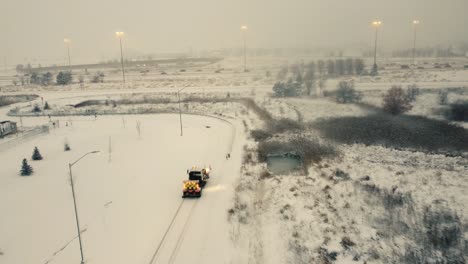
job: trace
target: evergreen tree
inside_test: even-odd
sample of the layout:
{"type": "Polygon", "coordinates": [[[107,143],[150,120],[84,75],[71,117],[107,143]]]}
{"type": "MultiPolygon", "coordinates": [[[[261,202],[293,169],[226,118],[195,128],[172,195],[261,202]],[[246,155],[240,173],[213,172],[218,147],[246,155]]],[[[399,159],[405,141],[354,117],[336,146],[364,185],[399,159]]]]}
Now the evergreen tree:
{"type": "Polygon", "coordinates": [[[41,84],[45,86],[51,85],[50,84],[52,81],[52,77],[53,77],[51,73],[50,72],[46,72],[48,73],[43,74],[41,78],[41,84]]]}
{"type": "Polygon", "coordinates": [[[33,84],[40,84],[40,79],[39,75],[35,72],[32,72],[30,78],[30,83],[33,84]]]}
{"type": "Polygon", "coordinates": [[[344,75],[345,73],[345,61],[342,59],[338,59],[337,61],[336,59],[335,65],[336,69],[336,73],[339,75],[344,75]]]}
{"type": "Polygon", "coordinates": [[[365,65],[363,60],[359,58],[357,59],[355,59],[354,64],[356,74],[361,75],[364,71],[365,65]]]}
{"type": "Polygon", "coordinates": [[[314,88],[316,80],[315,75],[316,67],[315,62],[312,61],[307,65],[305,74],[304,78],[305,86],[307,90],[306,93],[307,95],[311,95],[312,89],[314,88]]]}
{"type": "Polygon", "coordinates": [[[319,60],[317,64],[317,68],[319,75],[319,76],[323,76],[325,74],[326,66],[324,61],[323,60],[319,60]]]}
{"type": "Polygon", "coordinates": [[[66,85],[71,83],[72,81],[72,75],[70,71],[64,72],[60,71],[57,76],[56,79],[57,84],[60,85],[66,85]]]}
{"type": "Polygon", "coordinates": [[[346,74],[351,75],[355,74],[354,73],[354,62],[352,58],[348,58],[345,60],[345,64],[346,74]]]}
{"type": "Polygon", "coordinates": [[[32,159],[35,160],[42,160],[43,158],[39,151],[37,147],[35,147],[33,152],[32,159]]]}
{"type": "Polygon", "coordinates": [[[371,72],[371,75],[374,76],[378,75],[378,68],[377,64],[373,64],[371,72]]]}
{"type": "Polygon", "coordinates": [[[298,72],[296,76],[296,81],[300,86],[303,82],[303,78],[301,72],[298,72]]]}
{"type": "Polygon", "coordinates": [[[64,146],[64,151],[70,151],[71,149],[68,143],[65,143],[64,146]]]}
{"type": "Polygon", "coordinates": [[[39,105],[37,104],[35,104],[32,111],[36,113],[38,113],[42,111],[39,105]]]}
{"type": "Polygon", "coordinates": [[[46,101],[44,106],[44,110],[50,110],[50,107],[47,101],[46,101]]]}
{"type": "Polygon", "coordinates": [[[33,172],[33,171],[32,167],[28,164],[26,159],[23,159],[22,164],[22,166],[20,172],[21,176],[28,176],[32,174],[33,172]]]}
{"type": "Polygon", "coordinates": [[[336,99],[338,103],[351,103],[358,102],[361,100],[362,96],[359,92],[356,91],[354,87],[354,83],[351,81],[340,81],[338,85],[337,90],[336,99]]]}
{"type": "Polygon", "coordinates": [[[335,62],[332,60],[328,60],[327,63],[327,67],[328,75],[330,76],[334,76],[336,72],[335,71],[335,62]]]}
{"type": "Polygon", "coordinates": [[[284,97],[285,93],[285,84],[282,82],[276,82],[273,87],[273,91],[275,95],[275,96],[280,97],[284,97]]]}

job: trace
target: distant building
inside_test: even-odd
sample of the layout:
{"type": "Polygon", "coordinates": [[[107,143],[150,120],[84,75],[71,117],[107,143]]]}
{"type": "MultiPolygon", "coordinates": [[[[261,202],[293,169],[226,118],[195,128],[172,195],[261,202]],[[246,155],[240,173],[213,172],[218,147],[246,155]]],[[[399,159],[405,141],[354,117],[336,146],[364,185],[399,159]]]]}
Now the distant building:
{"type": "Polygon", "coordinates": [[[16,133],[17,131],[17,127],[16,122],[10,121],[0,121],[0,137],[3,137],[9,134],[16,133]]]}

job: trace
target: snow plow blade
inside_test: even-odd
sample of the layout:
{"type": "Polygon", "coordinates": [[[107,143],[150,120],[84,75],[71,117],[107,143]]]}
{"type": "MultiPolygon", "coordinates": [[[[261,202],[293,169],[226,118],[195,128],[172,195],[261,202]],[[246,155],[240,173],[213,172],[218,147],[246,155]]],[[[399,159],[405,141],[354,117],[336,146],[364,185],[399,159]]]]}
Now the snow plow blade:
{"type": "Polygon", "coordinates": [[[183,194],[182,198],[192,197],[197,198],[201,197],[202,187],[201,189],[199,181],[195,181],[187,180],[189,181],[184,181],[183,190],[183,194]]]}

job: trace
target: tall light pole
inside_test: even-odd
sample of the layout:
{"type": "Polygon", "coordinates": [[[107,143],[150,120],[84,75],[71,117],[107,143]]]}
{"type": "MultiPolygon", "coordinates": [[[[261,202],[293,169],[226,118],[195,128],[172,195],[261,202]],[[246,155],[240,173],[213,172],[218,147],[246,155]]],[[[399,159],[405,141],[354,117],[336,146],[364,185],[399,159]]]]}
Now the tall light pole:
{"type": "Polygon", "coordinates": [[[71,183],[73,200],[74,204],[75,216],[78,234],[79,244],[80,248],[81,260],[81,264],[84,264],[84,259],[82,243],[81,237],[81,233],[77,208],[75,194],[73,178],[72,173],[72,166],[74,165],[83,158],[88,155],[97,153],[100,151],[93,151],[85,154],[78,159],[74,162],[73,163],[69,163],[69,174],[71,183]]]}
{"type": "Polygon", "coordinates": [[[69,70],[71,73],[71,64],[70,49],[70,44],[71,40],[67,38],[66,39],[65,37],[64,42],[67,48],[68,58],[68,62],[69,70]]]}
{"type": "Polygon", "coordinates": [[[246,50],[247,46],[246,45],[246,36],[247,26],[243,25],[242,27],[241,25],[241,28],[243,39],[243,48],[244,64],[244,72],[247,72],[247,69],[246,64],[247,66],[246,50]]]}
{"type": "Polygon", "coordinates": [[[124,64],[123,53],[122,42],[122,38],[124,34],[124,32],[119,32],[121,31],[117,32],[116,31],[116,36],[119,38],[120,42],[121,61],[122,73],[123,80],[123,84],[125,84],[125,75],[124,64]]]}
{"type": "Polygon", "coordinates": [[[375,27],[375,35],[374,52],[374,62],[372,71],[374,75],[375,74],[377,73],[377,59],[376,61],[377,55],[377,46],[378,32],[378,28],[381,26],[382,22],[380,21],[373,21],[372,24],[373,27],[375,27]]]}
{"type": "Polygon", "coordinates": [[[183,136],[182,118],[181,105],[180,96],[180,92],[186,88],[185,86],[184,88],[183,88],[179,90],[178,90],[177,94],[178,94],[179,112],[180,118],[180,126],[181,136],[183,136]]]}
{"type": "Polygon", "coordinates": [[[412,63],[415,64],[416,48],[416,37],[417,27],[420,23],[420,21],[418,20],[414,20],[412,21],[413,27],[413,35],[414,33],[413,42],[413,53],[412,51],[413,58],[412,63]]]}

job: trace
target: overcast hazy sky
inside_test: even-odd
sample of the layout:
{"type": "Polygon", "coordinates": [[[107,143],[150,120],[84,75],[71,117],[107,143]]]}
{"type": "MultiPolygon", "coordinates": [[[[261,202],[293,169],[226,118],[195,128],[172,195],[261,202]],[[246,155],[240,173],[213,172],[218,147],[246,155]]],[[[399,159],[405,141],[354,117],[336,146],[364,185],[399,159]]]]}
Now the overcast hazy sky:
{"type": "Polygon", "coordinates": [[[381,42],[384,48],[410,46],[412,39],[411,21],[416,18],[422,21],[418,35],[420,45],[468,41],[468,0],[250,0],[136,0],[132,1],[112,0],[0,0],[0,56],[6,56],[10,63],[23,61],[27,58],[35,57],[45,61],[58,61],[65,56],[63,37],[70,37],[73,57],[100,59],[104,56],[116,56],[118,52],[118,42],[114,34],[117,29],[126,32],[124,41],[125,49],[143,53],[152,53],[174,51],[185,51],[189,49],[235,47],[240,46],[241,35],[239,27],[242,23],[248,25],[249,47],[285,47],[363,45],[372,45],[373,33],[369,22],[375,19],[382,20],[381,42]]]}

